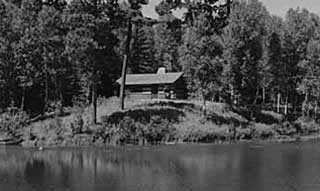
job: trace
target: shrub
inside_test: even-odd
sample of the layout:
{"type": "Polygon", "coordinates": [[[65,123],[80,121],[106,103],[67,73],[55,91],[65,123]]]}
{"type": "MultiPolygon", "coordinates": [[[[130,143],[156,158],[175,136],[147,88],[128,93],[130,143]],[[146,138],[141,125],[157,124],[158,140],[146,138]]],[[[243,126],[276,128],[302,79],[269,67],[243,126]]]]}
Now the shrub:
{"type": "Polygon", "coordinates": [[[239,108],[232,110],[235,112],[246,118],[248,120],[253,121],[259,123],[270,124],[274,124],[283,122],[284,118],[284,116],[280,114],[270,111],[265,111],[255,107],[251,107],[249,108],[239,108]]]}
{"type": "Polygon", "coordinates": [[[275,123],[279,123],[284,121],[285,119],[285,117],[283,115],[273,111],[268,111],[262,110],[261,113],[262,114],[266,117],[268,118],[264,120],[266,120],[271,119],[269,120],[275,123]]]}
{"type": "Polygon", "coordinates": [[[229,115],[219,115],[215,113],[211,112],[205,116],[205,121],[210,121],[218,125],[222,125],[224,124],[238,126],[246,125],[248,122],[240,117],[236,117],[229,115]]]}
{"type": "Polygon", "coordinates": [[[174,138],[174,129],[168,120],[168,119],[155,115],[157,116],[152,116],[148,125],[147,126],[148,131],[148,135],[147,139],[152,142],[169,141],[173,136],[174,138]]]}
{"type": "Polygon", "coordinates": [[[79,134],[83,132],[84,128],[84,123],[83,119],[81,115],[77,115],[75,120],[72,122],[71,123],[71,129],[73,134],[79,134]]]}
{"type": "Polygon", "coordinates": [[[229,126],[226,125],[218,126],[214,124],[206,123],[200,130],[201,139],[199,140],[202,142],[208,142],[223,141],[231,138],[231,134],[229,130],[229,126]]]}
{"type": "Polygon", "coordinates": [[[16,134],[19,134],[18,131],[25,127],[29,118],[27,114],[25,112],[17,111],[7,111],[7,112],[0,114],[0,131],[3,131],[15,136],[20,136],[16,134]]]}
{"type": "Polygon", "coordinates": [[[254,124],[253,130],[252,134],[253,132],[253,137],[260,139],[264,139],[273,137],[276,133],[273,126],[260,123],[256,123],[258,124],[254,124]]]}
{"type": "Polygon", "coordinates": [[[320,125],[313,119],[305,117],[299,117],[295,122],[296,127],[298,132],[303,134],[307,134],[319,132],[320,130],[320,125]]]}
{"type": "Polygon", "coordinates": [[[247,127],[243,128],[239,128],[235,131],[237,131],[236,139],[245,140],[252,139],[252,129],[247,127]]]}
{"type": "Polygon", "coordinates": [[[128,116],[137,122],[150,122],[151,117],[154,116],[161,116],[161,118],[163,118],[167,119],[171,122],[176,123],[174,122],[178,122],[180,117],[185,115],[183,111],[173,108],[169,108],[163,107],[165,108],[159,107],[161,108],[147,108],[131,110],[126,111],[122,112],[121,111],[113,113],[112,115],[106,117],[102,117],[102,119],[103,123],[108,124],[119,124],[121,120],[122,120],[127,116],[128,116]]]}
{"type": "Polygon", "coordinates": [[[281,124],[274,126],[274,130],[280,135],[284,135],[289,136],[296,134],[298,132],[296,126],[295,128],[294,124],[291,123],[287,121],[281,124]]]}

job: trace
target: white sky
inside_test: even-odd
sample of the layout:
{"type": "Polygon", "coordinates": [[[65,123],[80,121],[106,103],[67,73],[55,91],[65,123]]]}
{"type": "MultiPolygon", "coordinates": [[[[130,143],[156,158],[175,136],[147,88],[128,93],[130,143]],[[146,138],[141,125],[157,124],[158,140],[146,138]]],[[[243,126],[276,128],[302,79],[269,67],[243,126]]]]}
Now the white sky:
{"type": "MultiPolygon", "coordinates": [[[[285,16],[285,14],[289,8],[298,8],[296,7],[307,8],[309,11],[320,14],[320,0],[260,0],[267,8],[270,12],[272,14],[274,14],[283,17],[285,16]]],[[[143,12],[145,16],[156,18],[157,14],[155,13],[154,6],[160,2],[162,0],[149,0],[149,4],[148,5],[143,7],[143,12]]]]}

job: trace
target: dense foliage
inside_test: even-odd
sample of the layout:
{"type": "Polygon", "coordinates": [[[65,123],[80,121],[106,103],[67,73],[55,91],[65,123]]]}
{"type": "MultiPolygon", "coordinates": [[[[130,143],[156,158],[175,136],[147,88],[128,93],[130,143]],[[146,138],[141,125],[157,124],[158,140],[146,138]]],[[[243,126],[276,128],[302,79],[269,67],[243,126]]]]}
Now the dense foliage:
{"type": "Polygon", "coordinates": [[[143,18],[139,9],[146,1],[88,0],[0,0],[0,112],[14,108],[27,112],[31,116],[49,112],[79,103],[84,104],[96,103],[97,97],[107,97],[117,94],[119,88],[114,81],[120,76],[126,41],[128,15],[134,15],[132,36],[128,66],[130,73],[144,73],[155,72],[159,66],[165,66],[168,71],[184,71],[190,97],[199,97],[204,101],[209,100],[219,101],[249,107],[258,107],[289,115],[302,115],[316,118],[319,111],[319,63],[320,17],[304,9],[290,9],[284,19],[271,15],[259,0],[243,1],[233,1],[231,10],[223,5],[216,5],[217,0],[204,2],[171,0],[161,1],[155,9],[159,16],[157,20],[143,18]],[[186,11],[183,18],[174,17],[173,10],[182,8],[186,11]]]}

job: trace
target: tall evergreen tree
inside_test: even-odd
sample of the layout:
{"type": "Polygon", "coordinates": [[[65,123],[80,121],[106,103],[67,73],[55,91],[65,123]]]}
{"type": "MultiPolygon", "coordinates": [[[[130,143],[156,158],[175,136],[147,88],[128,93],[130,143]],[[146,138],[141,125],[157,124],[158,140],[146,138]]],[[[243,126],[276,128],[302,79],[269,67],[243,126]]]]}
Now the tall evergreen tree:
{"type": "Polygon", "coordinates": [[[124,54],[122,69],[121,76],[120,98],[120,106],[123,111],[124,108],[125,91],[126,77],[128,65],[130,58],[131,53],[132,29],[134,23],[140,23],[144,21],[144,19],[140,9],[142,5],[147,4],[149,0],[128,0],[127,5],[129,6],[125,6],[124,15],[125,21],[126,19],[125,25],[127,29],[126,32],[126,40],[124,54]]]}
{"type": "Polygon", "coordinates": [[[113,6],[109,6],[109,2],[94,0],[73,0],[68,8],[67,24],[70,26],[69,31],[66,37],[66,53],[69,57],[69,61],[74,63],[76,65],[83,90],[87,98],[91,97],[91,102],[93,106],[92,119],[94,124],[96,122],[97,96],[98,85],[104,73],[106,68],[112,68],[116,63],[115,52],[114,48],[117,41],[112,31],[113,30],[111,20],[114,16],[113,6]]]}
{"type": "Polygon", "coordinates": [[[131,55],[129,56],[133,59],[131,59],[129,68],[132,73],[151,73],[155,72],[154,49],[153,36],[153,32],[151,27],[147,26],[136,26],[134,32],[133,38],[131,55]]]}
{"type": "Polygon", "coordinates": [[[284,95],[287,82],[287,77],[285,64],[282,60],[282,48],[280,36],[275,31],[270,37],[269,41],[268,54],[269,60],[268,58],[268,63],[270,67],[270,71],[271,77],[270,75],[271,81],[271,86],[274,97],[274,101],[277,101],[277,111],[280,112],[279,104],[281,96],[282,95],[284,95]]]}
{"type": "Polygon", "coordinates": [[[181,71],[181,68],[178,62],[178,49],[181,44],[182,36],[182,21],[174,16],[171,11],[169,5],[164,1],[158,4],[155,9],[159,16],[159,23],[154,27],[155,31],[155,37],[154,35],[155,45],[155,60],[158,62],[157,65],[166,67],[167,70],[173,72],[181,71]]]}

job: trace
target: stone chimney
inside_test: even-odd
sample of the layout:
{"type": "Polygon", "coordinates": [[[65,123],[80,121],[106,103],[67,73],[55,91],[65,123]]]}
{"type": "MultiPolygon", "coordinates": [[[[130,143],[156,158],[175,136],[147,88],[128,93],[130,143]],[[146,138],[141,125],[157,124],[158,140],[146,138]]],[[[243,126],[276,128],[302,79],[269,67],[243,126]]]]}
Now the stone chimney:
{"type": "Polygon", "coordinates": [[[157,73],[158,74],[165,74],[166,72],[166,68],[164,67],[159,67],[157,73]]]}

